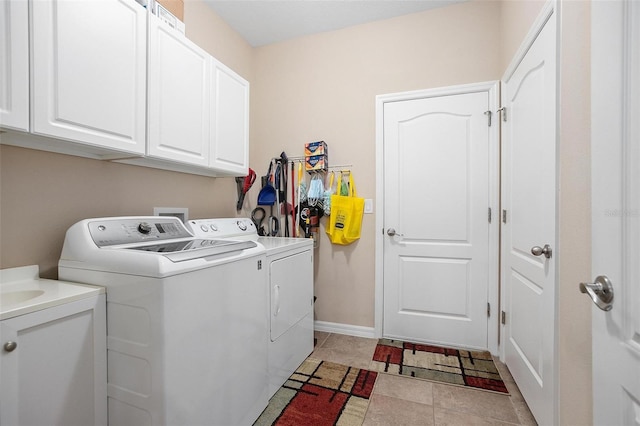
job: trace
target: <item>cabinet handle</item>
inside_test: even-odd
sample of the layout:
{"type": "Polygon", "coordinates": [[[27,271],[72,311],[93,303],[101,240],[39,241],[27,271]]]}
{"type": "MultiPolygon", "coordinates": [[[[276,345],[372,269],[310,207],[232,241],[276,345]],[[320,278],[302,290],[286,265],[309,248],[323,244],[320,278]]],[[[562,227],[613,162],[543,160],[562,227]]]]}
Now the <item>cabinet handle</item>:
{"type": "Polygon", "coordinates": [[[10,352],[14,351],[17,347],[17,343],[13,341],[9,341],[4,344],[4,349],[6,352],[10,352]]]}

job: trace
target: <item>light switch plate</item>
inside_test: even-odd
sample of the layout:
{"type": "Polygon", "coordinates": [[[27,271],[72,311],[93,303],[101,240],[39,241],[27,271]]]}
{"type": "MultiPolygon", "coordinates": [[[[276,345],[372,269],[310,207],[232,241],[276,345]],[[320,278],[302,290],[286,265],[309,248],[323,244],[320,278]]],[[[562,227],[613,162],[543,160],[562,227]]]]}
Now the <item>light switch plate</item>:
{"type": "Polygon", "coordinates": [[[364,208],[364,213],[373,213],[373,200],[371,199],[365,199],[364,208]]]}

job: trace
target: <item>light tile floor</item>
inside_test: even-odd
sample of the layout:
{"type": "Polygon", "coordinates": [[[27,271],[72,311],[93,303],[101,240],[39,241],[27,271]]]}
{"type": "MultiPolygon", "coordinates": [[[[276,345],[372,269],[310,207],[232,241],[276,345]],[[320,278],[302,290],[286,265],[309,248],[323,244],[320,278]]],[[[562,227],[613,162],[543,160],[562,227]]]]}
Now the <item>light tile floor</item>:
{"type": "MultiPolygon", "coordinates": [[[[512,377],[505,365],[495,358],[493,358],[511,395],[505,395],[422,380],[385,374],[378,375],[363,426],[393,425],[465,425],[537,425],[512,377]]],[[[311,357],[364,369],[368,369],[378,340],[316,331],[317,344],[311,357]]]]}

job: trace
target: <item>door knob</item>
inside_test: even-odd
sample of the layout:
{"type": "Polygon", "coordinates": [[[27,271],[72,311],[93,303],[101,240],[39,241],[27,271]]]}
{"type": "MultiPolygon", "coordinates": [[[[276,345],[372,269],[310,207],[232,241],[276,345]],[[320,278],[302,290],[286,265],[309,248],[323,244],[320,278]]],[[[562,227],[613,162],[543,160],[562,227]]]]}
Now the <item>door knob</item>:
{"type": "Polygon", "coordinates": [[[544,247],[535,246],[531,248],[531,253],[535,256],[539,256],[543,254],[547,259],[552,257],[552,251],[551,247],[547,244],[545,244],[544,247]]]}
{"type": "Polygon", "coordinates": [[[580,283],[579,288],[581,293],[587,293],[591,298],[594,304],[600,308],[601,310],[608,311],[612,309],[613,300],[614,296],[612,284],[607,276],[601,275],[602,276],[597,276],[594,283],[580,283]]]}
{"type": "Polygon", "coordinates": [[[6,352],[10,352],[14,351],[17,347],[17,343],[13,341],[9,341],[4,344],[4,349],[6,352]]]}
{"type": "Polygon", "coordinates": [[[395,229],[393,228],[389,228],[387,231],[387,235],[392,237],[397,235],[398,236],[403,236],[403,234],[396,233],[395,229]]]}

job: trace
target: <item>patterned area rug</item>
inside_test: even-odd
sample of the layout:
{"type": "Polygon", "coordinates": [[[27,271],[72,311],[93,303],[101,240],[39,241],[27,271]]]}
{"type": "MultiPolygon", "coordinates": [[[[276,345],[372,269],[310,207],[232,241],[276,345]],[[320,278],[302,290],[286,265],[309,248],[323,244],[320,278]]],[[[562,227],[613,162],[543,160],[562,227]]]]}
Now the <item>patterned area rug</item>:
{"type": "Polygon", "coordinates": [[[376,372],[356,368],[319,360],[307,358],[298,369],[272,397],[267,407],[253,425],[260,426],[273,425],[284,426],[329,426],[338,425],[343,426],[362,425],[377,376],[376,372]]]}
{"type": "Polygon", "coordinates": [[[489,352],[470,351],[385,339],[380,339],[376,347],[374,356],[369,368],[374,371],[402,375],[491,391],[508,394],[506,386],[501,378],[489,352]]]}

